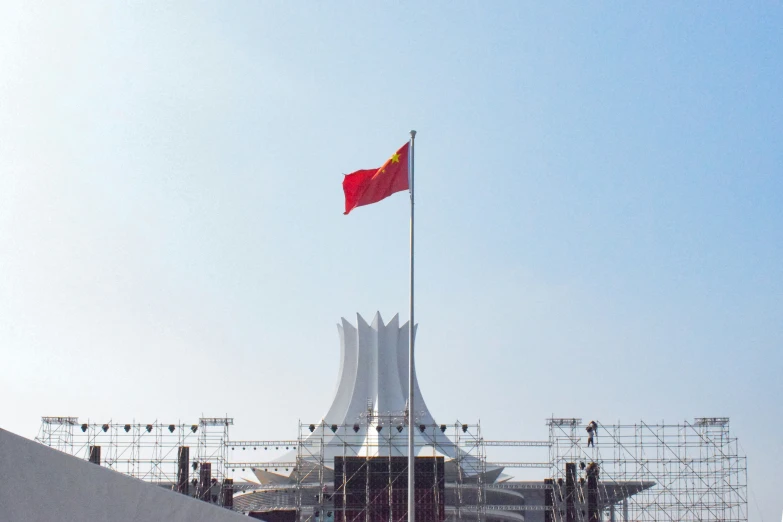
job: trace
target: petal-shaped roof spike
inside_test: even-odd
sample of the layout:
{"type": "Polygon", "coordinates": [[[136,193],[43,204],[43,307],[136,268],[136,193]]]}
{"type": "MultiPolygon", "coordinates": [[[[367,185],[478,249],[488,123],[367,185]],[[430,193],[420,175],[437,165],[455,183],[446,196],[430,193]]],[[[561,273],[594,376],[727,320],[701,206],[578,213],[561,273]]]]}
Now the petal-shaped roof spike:
{"type": "Polygon", "coordinates": [[[381,312],[377,311],[373,319],[372,326],[377,330],[384,327],[384,323],[380,313],[381,312]]]}

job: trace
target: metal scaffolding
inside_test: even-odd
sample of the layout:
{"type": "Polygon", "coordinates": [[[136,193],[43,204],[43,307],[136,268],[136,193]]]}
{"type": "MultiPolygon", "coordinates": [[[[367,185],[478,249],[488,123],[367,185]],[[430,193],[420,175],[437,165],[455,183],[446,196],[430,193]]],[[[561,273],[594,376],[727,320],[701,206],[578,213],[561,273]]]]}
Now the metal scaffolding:
{"type": "MultiPolygon", "coordinates": [[[[381,415],[368,414],[355,424],[300,423],[297,441],[276,441],[296,449],[296,460],[291,462],[230,463],[232,469],[239,467],[262,471],[293,470],[296,485],[295,508],[301,522],[316,522],[320,520],[343,522],[369,521],[378,518],[372,509],[380,504],[387,504],[388,514],[385,519],[391,522],[407,520],[407,514],[399,498],[407,497],[407,463],[403,457],[407,453],[406,420],[404,412],[381,415]],[[348,485],[359,476],[366,480],[362,509],[351,508],[346,499],[356,492],[349,492],[348,485]]],[[[461,520],[465,514],[472,520],[484,520],[486,455],[479,425],[457,423],[450,425],[418,425],[420,438],[416,443],[417,457],[416,472],[428,491],[417,485],[417,502],[429,506],[416,508],[428,512],[434,510],[429,516],[419,517],[423,520],[461,520]],[[442,435],[446,435],[454,447],[460,447],[453,462],[453,475],[448,483],[443,458],[444,451],[442,435]]],[[[247,442],[243,446],[269,447],[273,441],[247,442]]]]}
{"type": "Polygon", "coordinates": [[[486,516],[486,473],[487,469],[486,448],[485,442],[482,437],[480,424],[462,424],[458,421],[451,427],[452,431],[449,437],[461,451],[457,451],[457,456],[455,460],[457,473],[456,488],[457,495],[454,504],[455,515],[457,520],[462,520],[465,514],[470,513],[470,518],[477,518],[479,522],[483,521],[486,516]]]}
{"type": "Polygon", "coordinates": [[[104,423],[80,422],[77,417],[44,417],[36,440],[46,445],[83,459],[88,459],[114,470],[150,482],[176,484],[180,467],[179,448],[193,448],[193,452],[187,452],[195,479],[201,463],[209,463],[211,468],[210,479],[221,481],[226,478],[225,467],[229,437],[229,427],[234,423],[232,418],[200,418],[198,424],[152,422],[148,423],[131,422],[127,423],[110,421],[104,423]]]}
{"type": "Polygon", "coordinates": [[[42,417],[41,426],[36,440],[50,447],[69,454],[74,454],[73,448],[74,448],[73,436],[75,427],[78,423],[78,417],[47,417],[42,417]]]}
{"type": "MultiPolygon", "coordinates": [[[[427,491],[417,491],[436,521],[494,521],[514,516],[532,522],[706,521],[747,522],[747,463],[729,429],[729,418],[713,417],[675,424],[596,424],[591,446],[581,418],[548,418],[549,438],[543,441],[484,440],[480,424],[417,424],[417,475],[427,476],[427,491]],[[526,453],[548,451],[548,458],[488,462],[487,447],[510,447],[526,453]],[[500,471],[517,468],[549,473],[547,480],[507,481],[500,471]]],[[[407,478],[407,419],[404,412],[378,414],[369,410],[354,424],[300,423],[297,440],[232,441],[228,434],[234,420],[228,417],[202,418],[196,423],[81,423],[77,417],[43,417],[38,442],[140,479],[243,512],[273,510],[295,516],[299,522],[374,522],[380,517],[389,522],[405,520],[399,505],[408,493],[400,481],[407,478]],[[364,492],[346,491],[346,483],[355,488],[357,476],[368,483],[364,492]],[[234,481],[236,472],[253,472],[254,478],[234,481]],[[349,498],[362,498],[364,508],[349,498]]]]}
{"type": "Polygon", "coordinates": [[[548,418],[552,493],[552,522],[584,522],[597,520],[650,521],[706,521],[747,522],[747,458],[739,454],[737,440],[729,432],[729,418],[716,418],[696,418],[694,422],[650,424],[646,423],[604,425],[596,421],[592,445],[588,446],[587,426],[578,418],[548,418]]]}

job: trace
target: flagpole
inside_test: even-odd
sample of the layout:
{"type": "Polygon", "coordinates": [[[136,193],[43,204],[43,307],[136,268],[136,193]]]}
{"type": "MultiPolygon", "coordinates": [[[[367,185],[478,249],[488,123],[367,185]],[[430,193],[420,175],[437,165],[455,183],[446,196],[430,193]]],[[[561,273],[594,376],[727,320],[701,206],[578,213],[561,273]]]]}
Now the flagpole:
{"type": "Polygon", "coordinates": [[[414,442],[414,382],[415,377],[414,356],[414,143],[416,134],[416,130],[410,130],[410,137],[409,165],[410,175],[409,183],[410,189],[410,310],[409,333],[409,372],[408,395],[408,522],[415,522],[415,495],[414,460],[415,455],[414,442]]]}

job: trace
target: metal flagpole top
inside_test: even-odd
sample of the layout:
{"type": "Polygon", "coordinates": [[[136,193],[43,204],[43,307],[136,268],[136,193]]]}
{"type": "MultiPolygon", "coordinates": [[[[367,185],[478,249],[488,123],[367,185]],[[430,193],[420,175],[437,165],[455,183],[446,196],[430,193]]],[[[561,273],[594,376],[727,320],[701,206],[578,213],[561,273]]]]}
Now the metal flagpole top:
{"type": "Polygon", "coordinates": [[[415,130],[411,130],[410,132],[411,138],[415,138],[417,131],[415,130]]]}

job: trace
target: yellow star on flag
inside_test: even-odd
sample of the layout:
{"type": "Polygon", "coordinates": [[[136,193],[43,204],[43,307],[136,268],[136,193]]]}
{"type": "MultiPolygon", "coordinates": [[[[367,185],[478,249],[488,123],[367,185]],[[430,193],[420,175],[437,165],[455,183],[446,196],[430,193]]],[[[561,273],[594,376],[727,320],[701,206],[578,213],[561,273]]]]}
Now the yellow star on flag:
{"type": "Polygon", "coordinates": [[[400,154],[396,153],[394,153],[390,160],[391,163],[399,163],[400,154]]]}

